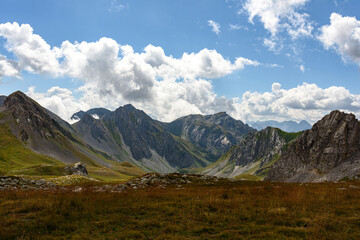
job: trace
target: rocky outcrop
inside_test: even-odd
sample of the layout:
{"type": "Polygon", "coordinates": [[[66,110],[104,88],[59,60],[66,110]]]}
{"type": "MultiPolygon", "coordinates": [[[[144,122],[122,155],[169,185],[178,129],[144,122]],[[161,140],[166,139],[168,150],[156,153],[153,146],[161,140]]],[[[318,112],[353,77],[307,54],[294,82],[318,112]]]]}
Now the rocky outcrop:
{"type": "Polygon", "coordinates": [[[243,121],[233,119],[233,118],[224,112],[211,115],[191,115],[180,118],[170,123],[162,123],[162,126],[171,133],[181,138],[190,142],[207,154],[207,159],[211,161],[215,161],[231,147],[237,144],[250,132],[254,132],[255,130],[242,122],[243,121]]]}
{"type": "Polygon", "coordinates": [[[297,140],[292,143],[269,172],[265,180],[276,181],[299,182],[336,181],[346,177],[354,177],[360,174],[360,124],[353,114],[348,114],[338,111],[333,111],[315,124],[312,129],[304,132],[297,140]]]}
{"type": "Polygon", "coordinates": [[[65,168],[65,172],[69,175],[73,175],[88,176],[88,171],[87,173],[86,165],[84,163],[80,162],[70,165],[67,165],[65,168]]]}
{"type": "Polygon", "coordinates": [[[250,122],[249,125],[254,128],[258,130],[260,130],[264,129],[269,126],[270,127],[278,128],[286,132],[297,132],[307,130],[311,128],[312,127],[307,121],[303,120],[298,123],[294,121],[285,121],[281,122],[275,121],[264,121],[250,122]]]}

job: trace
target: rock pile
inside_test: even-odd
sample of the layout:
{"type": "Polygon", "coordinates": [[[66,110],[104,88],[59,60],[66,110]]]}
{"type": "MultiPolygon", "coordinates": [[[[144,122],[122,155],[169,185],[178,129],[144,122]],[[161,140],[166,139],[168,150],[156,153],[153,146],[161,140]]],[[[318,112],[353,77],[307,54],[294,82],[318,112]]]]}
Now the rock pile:
{"type": "Polygon", "coordinates": [[[56,188],[56,184],[42,180],[36,180],[19,177],[8,176],[6,177],[0,177],[0,191],[3,190],[51,190],[55,188],[56,188]]]}
{"type": "Polygon", "coordinates": [[[68,175],[73,175],[88,176],[88,172],[87,171],[85,163],[79,162],[72,165],[68,165],[65,167],[65,171],[66,171],[68,175]]]}
{"type": "Polygon", "coordinates": [[[215,177],[191,174],[186,174],[174,173],[166,174],[150,173],[138,178],[133,179],[125,183],[116,185],[112,185],[96,186],[92,190],[99,192],[109,191],[114,192],[121,192],[127,190],[135,189],[154,188],[161,189],[170,187],[172,188],[176,188],[180,189],[185,188],[187,184],[196,183],[208,184],[210,185],[223,179],[215,177]]]}

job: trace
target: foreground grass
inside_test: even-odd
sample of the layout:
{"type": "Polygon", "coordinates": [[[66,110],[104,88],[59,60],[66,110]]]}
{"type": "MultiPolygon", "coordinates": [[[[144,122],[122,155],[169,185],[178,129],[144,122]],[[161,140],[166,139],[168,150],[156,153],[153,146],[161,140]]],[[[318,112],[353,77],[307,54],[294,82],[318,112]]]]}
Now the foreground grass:
{"type": "Polygon", "coordinates": [[[0,239],[159,239],[346,239],[360,239],[360,191],[358,182],[346,183],[300,184],[286,184],[262,182],[222,182],[214,185],[186,185],[184,189],[171,188],[134,190],[123,193],[98,193],[87,191],[76,193],[69,191],[43,192],[0,192],[0,239]]]}

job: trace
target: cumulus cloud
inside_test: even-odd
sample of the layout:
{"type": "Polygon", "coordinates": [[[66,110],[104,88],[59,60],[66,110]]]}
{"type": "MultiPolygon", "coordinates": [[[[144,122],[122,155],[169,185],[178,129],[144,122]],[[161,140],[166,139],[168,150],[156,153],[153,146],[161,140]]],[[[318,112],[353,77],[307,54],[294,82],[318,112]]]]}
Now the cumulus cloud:
{"type": "Polygon", "coordinates": [[[312,23],[309,19],[309,15],[301,11],[309,0],[246,0],[244,4],[242,12],[246,12],[248,14],[250,23],[254,23],[254,18],[258,17],[263,24],[265,29],[271,34],[271,37],[264,40],[264,45],[268,47],[272,50],[280,49],[282,47],[276,47],[277,42],[279,41],[278,34],[285,31],[290,36],[292,40],[302,37],[311,36],[313,29],[312,23]]]}
{"type": "Polygon", "coordinates": [[[20,78],[20,75],[18,63],[15,61],[9,60],[4,56],[0,55],[0,79],[6,76],[9,77],[13,77],[20,78]]]}
{"type": "Polygon", "coordinates": [[[212,20],[208,20],[208,24],[212,29],[212,30],[215,34],[219,35],[220,31],[220,26],[221,28],[220,24],[212,20]]]}
{"type": "Polygon", "coordinates": [[[242,99],[236,103],[238,118],[254,121],[260,119],[267,119],[284,120],[288,119],[299,120],[306,119],[309,121],[314,122],[321,118],[326,114],[335,109],[349,112],[353,112],[360,116],[360,95],[351,94],[350,91],[342,87],[333,86],[325,89],[320,88],[315,84],[304,83],[288,90],[281,88],[281,84],[277,83],[273,83],[271,92],[260,93],[256,92],[247,92],[243,94],[242,99]]]}
{"type": "Polygon", "coordinates": [[[37,73],[58,75],[60,72],[59,64],[57,58],[56,49],[52,49],[39,35],[33,34],[33,30],[31,26],[27,24],[22,24],[21,26],[17,22],[11,23],[0,24],[0,35],[7,40],[5,46],[7,50],[14,53],[19,60],[18,64],[21,69],[25,69],[30,72],[37,73]]]}
{"type": "Polygon", "coordinates": [[[81,80],[84,84],[74,91],[54,86],[45,92],[37,92],[34,87],[30,88],[27,93],[41,104],[67,120],[74,112],[95,107],[106,107],[113,110],[122,105],[130,103],[162,121],[170,121],[184,115],[197,113],[202,114],[210,114],[220,111],[225,111],[237,119],[246,120],[270,119],[281,120],[287,119],[316,121],[331,110],[336,109],[355,112],[359,117],[360,109],[360,96],[352,94],[346,89],[341,87],[332,87],[323,89],[314,84],[303,84],[291,89],[282,89],[280,83],[273,83],[271,91],[263,93],[253,92],[247,92],[240,98],[230,99],[218,96],[214,91],[211,80],[222,77],[249,66],[265,65],[256,61],[240,57],[231,62],[215,50],[204,49],[196,53],[185,53],[179,58],[167,55],[161,47],[149,45],[141,52],[135,52],[130,45],[119,45],[115,40],[108,38],[102,38],[95,42],[74,42],[65,41],[58,47],[51,47],[39,36],[35,34],[30,26],[14,24],[0,24],[0,35],[6,39],[7,49],[15,55],[17,59],[13,60],[4,57],[0,57],[0,73],[4,76],[18,76],[23,69],[35,73],[74,78],[81,80]],[[26,50],[21,53],[20,49],[26,50]]]}
{"type": "Polygon", "coordinates": [[[318,38],[323,44],[326,49],[334,49],[342,56],[344,60],[348,59],[352,60],[360,65],[360,21],[353,17],[344,17],[336,13],[332,13],[330,17],[330,25],[326,25],[320,28],[321,33],[318,38]]]}
{"type": "Polygon", "coordinates": [[[17,59],[0,61],[0,67],[2,75],[15,75],[24,70],[39,74],[48,74],[54,77],[68,77],[81,80],[84,84],[75,91],[81,98],[74,98],[72,91],[54,86],[45,93],[37,93],[35,88],[30,88],[28,94],[39,102],[65,119],[69,118],[74,112],[81,109],[85,110],[91,107],[107,107],[114,109],[123,104],[130,103],[150,113],[156,118],[167,121],[186,114],[195,113],[212,113],[216,110],[232,110],[231,100],[219,97],[214,92],[210,79],[220,78],[249,66],[259,66],[259,62],[241,57],[236,58],[233,62],[225,58],[215,50],[204,49],[195,53],[184,53],[179,59],[166,55],[163,49],[149,44],[142,52],[135,52],[130,45],[121,45],[111,38],[102,38],[95,42],[74,42],[64,41],[59,47],[52,47],[38,35],[33,33],[31,26],[26,24],[7,23],[0,25],[0,36],[6,39],[6,47],[8,51],[14,53],[17,59]]]}

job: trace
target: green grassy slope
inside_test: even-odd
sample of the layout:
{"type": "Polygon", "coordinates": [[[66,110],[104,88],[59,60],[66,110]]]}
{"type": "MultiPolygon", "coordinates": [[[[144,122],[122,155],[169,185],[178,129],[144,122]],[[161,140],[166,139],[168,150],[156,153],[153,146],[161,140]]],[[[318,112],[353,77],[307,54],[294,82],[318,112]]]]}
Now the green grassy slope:
{"type": "MultiPolygon", "coordinates": [[[[9,125],[3,122],[0,126],[0,175],[20,175],[43,176],[62,176],[66,174],[64,170],[65,164],[50,157],[40,154],[34,152],[23,145],[11,132],[9,125]]],[[[138,176],[144,174],[142,170],[135,166],[129,163],[122,163],[111,161],[112,169],[107,168],[97,165],[89,164],[88,167],[89,176],[100,180],[104,180],[108,181],[128,179],[134,176],[138,176]]],[[[88,158],[85,162],[89,163],[88,158]]]]}
{"type": "Polygon", "coordinates": [[[10,128],[7,124],[0,124],[0,175],[11,174],[28,174],[32,175],[36,172],[37,175],[62,175],[63,173],[61,170],[65,165],[59,161],[44,155],[38,154],[25,147],[15,136],[11,133],[10,128]]]}

